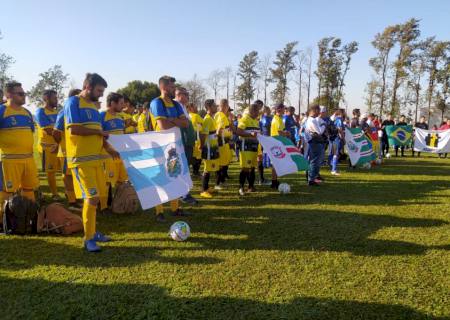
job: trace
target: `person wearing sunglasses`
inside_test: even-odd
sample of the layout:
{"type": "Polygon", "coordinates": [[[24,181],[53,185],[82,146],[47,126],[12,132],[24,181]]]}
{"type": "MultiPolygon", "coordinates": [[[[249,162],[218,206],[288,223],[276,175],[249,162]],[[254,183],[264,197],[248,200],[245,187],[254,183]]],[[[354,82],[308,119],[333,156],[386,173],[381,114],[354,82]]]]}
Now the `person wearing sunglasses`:
{"type": "Polygon", "coordinates": [[[0,194],[0,203],[3,203],[11,194],[21,190],[22,195],[35,202],[35,196],[34,191],[39,185],[38,174],[35,162],[33,156],[33,148],[34,140],[33,135],[35,129],[32,114],[23,106],[26,101],[26,96],[21,83],[13,81],[6,84],[5,91],[7,100],[6,103],[0,105],[0,144],[2,163],[1,167],[3,178],[0,194]]]}

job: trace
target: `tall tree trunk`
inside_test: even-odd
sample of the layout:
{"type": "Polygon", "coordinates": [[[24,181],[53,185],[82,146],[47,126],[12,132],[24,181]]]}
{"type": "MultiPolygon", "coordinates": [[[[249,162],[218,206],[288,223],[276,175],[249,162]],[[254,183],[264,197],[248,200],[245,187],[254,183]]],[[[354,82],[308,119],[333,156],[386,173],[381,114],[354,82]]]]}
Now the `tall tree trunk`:
{"type": "Polygon", "coordinates": [[[416,96],[415,103],[415,123],[417,123],[418,117],[418,111],[420,96],[420,75],[419,73],[419,77],[415,85],[415,92],[416,96]]]}
{"type": "Polygon", "coordinates": [[[302,91],[302,70],[300,66],[299,71],[299,96],[298,101],[299,115],[301,112],[301,107],[302,91]]]}

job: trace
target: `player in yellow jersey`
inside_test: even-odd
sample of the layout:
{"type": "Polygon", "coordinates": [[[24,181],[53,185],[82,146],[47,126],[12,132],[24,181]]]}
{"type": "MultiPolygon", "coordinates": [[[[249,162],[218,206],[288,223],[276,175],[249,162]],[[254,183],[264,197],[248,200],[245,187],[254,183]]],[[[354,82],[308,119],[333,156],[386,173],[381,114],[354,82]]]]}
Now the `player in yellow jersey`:
{"type": "MultiPolygon", "coordinates": [[[[174,100],[175,96],[175,78],[168,76],[164,76],[159,79],[159,85],[161,96],[152,100],[150,104],[150,108],[154,121],[154,127],[155,131],[166,130],[176,127],[181,128],[187,128],[189,124],[189,121],[186,117],[180,103],[174,100]]],[[[178,199],[170,201],[170,205],[171,211],[173,216],[185,216],[190,214],[180,208],[178,199]]],[[[163,212],[163,205],[158,205],[156,208],[156,218],[158,222],[166,222],[163,212]]]]}
{"type": "Polygon", "coordinates": [[[142,133],[150,131],[154,131],[154,128],[156,124],[155,120],[150,111],[150,103],[144,103],[142,110],[137,119],[137,131],[138,133],[142,133]]]}
{"type": "Polygon", "coordinates": [[[200,137],[200,143],[199,150],[200,150],[204,165],[204,170],[202,178],[202,193],[199,195],[204,198],[212,198],[212,195],[209,190],[210,173],[219,171],[219,151],[217,129],[216,124],[214,120],[214,116],[217,111],[217,106],[212,98],[205,101],[205,108],[207,113],[203,120],[202,130],[200,137]]]}
{"type": "Polygon", "coordinates": [[[125,127],[125,133],[127,134],[136,133],[137,131],[137,123],[133,118],[135,110],[134,106],[131,103],[125,104],[126,99],[129,99],[124,96],[123,97],[124,102],[124,106],[120,114],[120,115],[124,121],[125,127]]]}
{"type": "Polygon", "coordinates": [[[230,147],[230,142],[234,128],[232,121],[229,120],[230,108],[227,99],[222,99],[219,104],[219,110],[214,116],[214,118],[218,132],[219,156],[219,164],[220,168],[217,172],[217,176],[215,189],[218,190],[222,189],[222,186],[228,176],[228,166],[231,161],[232,153],[230,147]]]}
{"type": "MultiPolygon", "coordinates": [[[[64,185],[65,192],[69,205],[74,208],[79,208],[76,199],[72,177],[71,169],[69,169],[67,165],[66,152],[66,147],[64,129],[64,111],[63,109],[59,111],[56,119],[52,134],[55,141],[59,146],[59,149],[57,155],[62,173],[62,178],[64,185]]],[[[72,89],[69,93],[68,97],[76,96],[81,93],[81,89],[72,89]]]]}
{"type": "MultiPolygon", "coordinates": [[[[123,134],[125,133],[126,126],[121,113],[123,108],[124,100],[122,95],[117,93],[111,92],[107,97],[107,110],[100,112],[100,115],[103,131],[110,135],[123,134]]],[[[111,204],[112,200],[112,188],[119,184],[128,180],[128,176],[123,161],[119,158],[113,159],[112,157],[108,157],[105,161],[105,170],[107,185],[108,197],[101,197],[100,200],[101,211],[104,213],[110,213],[108,208],[111,204]]]]}
{"type": "Polygon", "coordinates": [[[41,157],[42,171],[46,173],[49,187],[54,201],[59,199],[56,182],[56,172],[58,168],[58,160],[57,156],[58,146],[52,135],[54,126],[58,112],[56,109],[58,105],[57,92],[54,90],[45,90],[43,96],[44,106],[36,109],[35,118],[37,124],[38,134],[38,144],[37,149],[41,157]]]}
{"type": "MultiPolygon", "coordinates": [[[[277,104],[275,107],[275,115],[274,115],[271,123],[270,134],[272,136],[279,136],[279,135],[283,136],[290,137],[289,133],[286,129],[283,120],[283,116],[285,112],[286,107],[282,104],[277,104]]],[[[271,188],[276,189],[278,189],[279,183],[278,178],[276,172],[274,168],[272,168],[272,181],[271,188]]]]}
{"type": "Polygon", "coordinates": [[[110,241],[110,238],[96,231],[96,211],[100,198],[106,195],[106,184],[103,163],[105,157],[103,151],[104,150],[114,158],[119,158],[119,154],[112,148],[105,139],[110,135],[102,130],[100,115],[98,111],[98,99],[103,96],[107,83],[100,75],[88,73],[83,83],[83,91],[77,96],[70,97],[65,103],[64,111],[67,165],[72,171],[77,198],[84,198],[82,214],[84,230],[84,247],[89,252],[97,252],[101,250],[97,243],[110,241]]]}
{"type": "Polygon", "coordinates": [[[239,178],[239,193],[241,196],[245,195],[244,189],[245,181],[248,180],[249,185],[248,192],[252,192],[256,191],[254,187],[255,177],[255,171],[258,161],[258,153],[259,145],[257,137],[260,131],[258,116],[259,116],[259,105],[254,103],[248,108],[248,113],[239,120],[237,129],[236,130],[237,135],[240,136],[240,150],[239,157],[241,170],[239,178]]]}
{"type": "Polygon", "coordinates": [[[193,151],[193,175],[200,176],[201,157],[200,142],[200,136],[202,129],[203,119],[198,113],[197,107],[192,103],[188,103],[187,107],[191,120],[192,124],[196,134],[196,139],[193,151]]]}
{"type": "MultiPolygon", "coordinates": [[[[33,118],[30,112],[23,107],[26,95],[20,83],[16,82],[8,82],[5,89],[7,102],[0,105],[0,133],[1,169],[0,202],[1,204],[13,193],[21,190],[22,195],[34,201],[35,200],[34,191],[39,185],[38,175],[36,165],[33,158],[34,130],[33,118]]],[[[4,207],[0,206],[0,213],[4,207]]]]}

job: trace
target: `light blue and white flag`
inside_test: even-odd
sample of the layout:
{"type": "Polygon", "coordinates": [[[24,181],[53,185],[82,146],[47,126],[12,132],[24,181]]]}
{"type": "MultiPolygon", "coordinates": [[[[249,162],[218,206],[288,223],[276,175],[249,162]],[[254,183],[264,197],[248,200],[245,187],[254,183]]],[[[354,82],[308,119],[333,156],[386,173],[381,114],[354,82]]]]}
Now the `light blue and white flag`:
{"type": "Polygon", "coordinates": [[[181,138],[181,134],[178,128],[157,132],[150,132],[138,134],[111,135],[107,141],[119,152],[129,176],[129,178],[135,189],[139,198],[142,208],[145,210],[178,198],[187,194],[192,187],[192,182],[189,171],[189,168],[181,138]]]}

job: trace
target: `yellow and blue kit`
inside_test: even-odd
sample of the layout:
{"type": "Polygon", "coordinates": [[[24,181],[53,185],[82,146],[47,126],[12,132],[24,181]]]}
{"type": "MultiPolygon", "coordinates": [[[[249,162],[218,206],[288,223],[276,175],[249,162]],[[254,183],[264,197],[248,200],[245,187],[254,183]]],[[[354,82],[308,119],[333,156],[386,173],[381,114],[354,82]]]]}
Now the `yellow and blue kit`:
{"type": "Polygon", "coordinates": [[[53,129],[55,124],[58,112],[57,110],[40,107],[36,110],[35,119],[37,124],[38,138],[38,145],[37,149],[41,156],[42,166],[42,171],[47,172],[55,172],[58,168],[58,164],[57,153],[52,153],[51,150],[56,147],[56,143],[52,135],[47,133],[44,129],[53,129]]]}
{"type": "Polygon", "coordinates": [[[229,143],[231,139],[232,135],[230,128],[230,123],[228,118],[225,113],[218,111],[214,116],[214,122],[215,120],[217,130],[222,130],[218,138],[219,152],[220,157],[219,158],[219,166],[228,166],[231,161],[232,154],[229,143]]]}
{"type": "Polygon", "coordinates": [[[270,132],[270,136],[277,136],[279,135],[279,131],[285,131],[285,126],[282,117],[278,116],[279,115],[274,115],[271,123],[270,132]]]}
{"type": "MultiPolygon", "coordinates": [[[[246,137],[240,137],[240,154],[239,152],[240,167],[246,169],[255,168],[257,165],[257,159],[259,148],[259,143],[256,138],[246,137]]],[[[260,131],[259,123],[258,119],[254,119],[247,114],[240,119],[238,123],[238,127],[248,133],[256,132],[259,133],[260,131]]]]}

